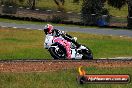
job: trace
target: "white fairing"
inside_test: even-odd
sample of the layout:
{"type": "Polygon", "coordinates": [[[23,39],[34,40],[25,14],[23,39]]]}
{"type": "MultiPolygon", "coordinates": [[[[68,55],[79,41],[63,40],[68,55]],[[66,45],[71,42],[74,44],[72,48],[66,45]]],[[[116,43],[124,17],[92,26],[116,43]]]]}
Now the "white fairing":
{"type": "Polygon", "coordinates": [[[77,52],[75,49],[71,49],[72,55],[71,53],[71,58],[77,59],[81,59],[83,55],[78,53],[77,52]]]}
{"type": "Polygon", "coordinates": [[[78,53],[77,53],[75,57],[77,57],[74,59],[81,59],[83,55],[78,53]]]}
{"type": "MultiPolygon", "coordinates": [[[[78,50],[84,49],[88,49],[86,47],[81,45],[82,46],[77,49],[76,48],[74,45],[71,45],[70,50],[71,50],[70,54],[71,52],[71,58],[76,59],[82,59],[82,57],[83,55],[78,53],[78,50]]],[[[49,34],[48,33],[45,37],[44,42],[44,48],[49,49],[54,42],[52,41],[57,38],[61,38],[64,39],[64,38],[60,36],[61,37],[54,37],[53,35],[49,34]]],[[[57,46],[53,46],[51,47],[55,47],[56,50],[57,48],[57,46]]]]}
{"type": "Polygon", "coordinates": [[[75,58],[76,54],[76,50],[75,49],[71,49],[72,55],[71,53],[71,58],[75,58]]]}
{"type": "Polygon", "coordinates": [[[48,48],[53,44],[52,39],[53,41],[53,36],[49,35],[46,35],[44,44],[44,48],[48,48]]]}
{"type": "Polygon", "coordinates": [[[85,46],[81,45],[78,49],[78,50],[81,49],[87,49],[85,46]]]}

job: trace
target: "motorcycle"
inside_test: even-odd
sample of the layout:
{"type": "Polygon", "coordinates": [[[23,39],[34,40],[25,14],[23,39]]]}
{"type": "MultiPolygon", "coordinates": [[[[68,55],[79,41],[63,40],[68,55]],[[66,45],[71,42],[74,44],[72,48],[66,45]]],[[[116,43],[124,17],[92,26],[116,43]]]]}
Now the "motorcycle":
{"type": "Polygon", "coordinates": [[[61,36],[57,37],[54,36],[50,34],[46,34],[44,42],[44,47],[46,50],[47,48],[53,58],[56,59],[86,59],[90,60],[93,59],[93,55],[91,50],[87,47],[86,47],[83,45],[81,45],[81,50],[80,48],[78,49],[77,50],[76,45],[71,42],[70,42],[66,40],[62,37],[61,36]]]}

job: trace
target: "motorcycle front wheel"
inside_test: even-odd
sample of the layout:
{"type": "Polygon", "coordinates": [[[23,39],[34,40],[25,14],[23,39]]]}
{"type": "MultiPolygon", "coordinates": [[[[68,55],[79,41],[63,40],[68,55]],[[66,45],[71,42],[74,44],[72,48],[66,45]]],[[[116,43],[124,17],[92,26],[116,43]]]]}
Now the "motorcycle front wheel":
{"type": "Polygon", "coordinates": [[[65,48],[61,45],[56,44],[51,46],[57,46],[55,47],[51,47],[50,46],[49,51],[51,55],[54,59],[66,59],[66,52],[65,48]]]}

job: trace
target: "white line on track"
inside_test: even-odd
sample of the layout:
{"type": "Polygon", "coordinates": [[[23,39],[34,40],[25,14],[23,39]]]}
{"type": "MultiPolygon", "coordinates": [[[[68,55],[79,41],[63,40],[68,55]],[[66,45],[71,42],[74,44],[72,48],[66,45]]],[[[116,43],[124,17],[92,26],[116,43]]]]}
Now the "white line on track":
{"type": "Polygon", "coordinates": [[[43,29],[39,29],[37,30],[41,30],[43,29]]]}
{"type": "Polygon", "coordinates": [[[12,27],[16,29],[18,27],[12,27]]]}
{"type": "Polygon", "coordinates": [[[32,29],[30,28],[25,28],[28,29],[32,29]]]}
{"type": "Polygon", "coordinates": [[[127,60],[132,59],[132,57],[114,57],[112,58],[98,58],[101,59],[119,59],[124,60],[122,59],[126,60],[125,59],[127,60]]]}
{"type": "Polygon", "coordinates": [[[0,26],[3,27],[7,27],[5,26],[0,26]]]}

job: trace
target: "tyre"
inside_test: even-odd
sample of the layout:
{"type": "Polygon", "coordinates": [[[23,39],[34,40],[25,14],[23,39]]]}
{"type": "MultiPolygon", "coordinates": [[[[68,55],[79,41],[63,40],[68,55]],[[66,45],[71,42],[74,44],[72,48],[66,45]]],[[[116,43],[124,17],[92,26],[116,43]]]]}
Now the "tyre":
{"type": "Polygon", "coordinates": [[[49,49],[49,51],[51,55],[54,59],[66,59],[67,55],[66,54],[66,50],[62,45],[58,44],[56,44],[52,45],[49,49]],[[56,47],[51,47],[53,46],[58,46],[56,47]]]}
{"type": "Polygon", "coordinates": [[[83,54],[82,52],[83,56],[82,59],[86,59],[91,60],[93,59],[93,53],[92,52],[88,47],[87,50],[85,49],[82,50],[83,54]]]}

